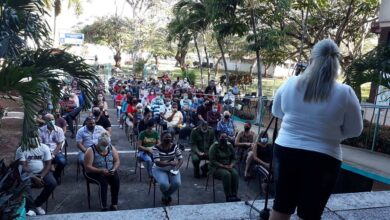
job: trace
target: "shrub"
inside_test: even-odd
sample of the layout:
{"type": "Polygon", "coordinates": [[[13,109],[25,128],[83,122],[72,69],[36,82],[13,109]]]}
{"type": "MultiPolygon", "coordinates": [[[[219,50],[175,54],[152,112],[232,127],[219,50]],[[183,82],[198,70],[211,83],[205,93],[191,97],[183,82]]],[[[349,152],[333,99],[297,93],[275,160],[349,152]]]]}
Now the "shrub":
{"type": "Polygon", "coordinates": [[[186,70],[188,71],[182,72],[181,77],[181,78],[185,79],[183,78],[187,78],[188,82],[191,84],[195,84],[197,76],[196,77],[196,72],[193,70],[188,70],[190,71],[186,70]]]}
{"type": "MultiPolygon", "coordinates": [[[[369,121],[365,120],[364,121],[364,125],[363,130],[361,135],[357,137],[347,139],[342,142],[344,144],[352,146],[371,150],[374,132],[376,124],[371,124],[371,128],[369,121]]],[[[387,154],[390,154],[390,126],[381,126],[381,124],[378,128],[378,132],[376,140],[376,144],[374,150],[375,151],[387,154]]]]}

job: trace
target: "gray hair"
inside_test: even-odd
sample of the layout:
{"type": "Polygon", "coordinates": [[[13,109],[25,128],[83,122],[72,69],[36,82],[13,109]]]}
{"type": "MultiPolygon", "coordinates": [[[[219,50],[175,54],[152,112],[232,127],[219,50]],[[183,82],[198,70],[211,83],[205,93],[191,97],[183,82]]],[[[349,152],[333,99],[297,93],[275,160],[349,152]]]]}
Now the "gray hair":
{"type": "Polygon", "coordinates": [[[105,132],[100,135],[102,136],[99,136],[98,141],[98,145],[102,146],[106,146],[110,144],[111,140],[110,139],[110,135],[106,132],[105,132]]]}
{"type": "Polygon", "coordinates": [[[306,88],[304,96],[304,102],[321,102],[326,101],[329,97],[339,70],[340,66],[339,62],[339,58],[340,52],[338,47],[333,40],[329,39],[325,39],[315,44],[310,57],[311,62],[304,72],[300,79],[298,84],[300,88],[306,88]]]}

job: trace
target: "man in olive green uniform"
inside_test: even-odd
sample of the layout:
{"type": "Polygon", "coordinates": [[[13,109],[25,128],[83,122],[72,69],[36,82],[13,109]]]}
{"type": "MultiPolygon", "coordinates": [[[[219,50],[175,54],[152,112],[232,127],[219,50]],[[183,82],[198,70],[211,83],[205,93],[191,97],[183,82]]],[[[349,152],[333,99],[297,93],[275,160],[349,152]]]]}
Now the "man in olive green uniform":
{"type": "MultiPolygon", "coordinates": [[[[206,121],[202,121],[199,126],[194,129],[191,133],[192,153],[192,161],[194,168],[194,177],[196,178],[200,178],[199,166],[201,160],[208,160],[208,155],[210,146],[214,143],[215,137],[213,129],[209,127],[206,121]]],[[[206,164],[202,166],[202,172],[203,176],[207,176],[207,164],[206,164]]]]}
{"type": "Polygon", "coordinates": [[[214,175],[215,178],[222,180],[227,203],[228,202],[232,202],[241,201],[237,196],[238,187],[239,181],[239,176],[237,171],[234,167],[235,161],[236,163],[235,152],[233,147],[228,141],[228,137],[226,133],[221,133],[219,141],[214,143],[210,148],[209,153],[209,159],[210,161],[209,166],[210,174],[214,175]]]}

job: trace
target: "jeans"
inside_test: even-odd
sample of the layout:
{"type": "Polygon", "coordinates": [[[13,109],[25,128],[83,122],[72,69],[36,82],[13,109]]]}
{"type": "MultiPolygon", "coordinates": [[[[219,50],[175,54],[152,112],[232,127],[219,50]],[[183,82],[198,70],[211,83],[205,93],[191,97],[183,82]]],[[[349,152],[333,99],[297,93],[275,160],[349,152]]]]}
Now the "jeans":
{"type": "Polygon", "coordinates": [[[107,197],[108,185],[110,185],[111,197],[111,204],[113,205],[117,205],[118,203],[118,197],[120,185],[120,181],[119,176],[117,172],[116,171],[113,175],[103,176],[105,175],[94,173],[86,173],[86,177],[90,180],[97,183],[99,185],[101,200],[102,205],[101,203],[102,208],[106,208],[107,206],[107,197]]]}
{"type": "Polygon", "coordinates": [[[52,163],[56,165],[55,172],[54,170],[53,175],[57,181],[58,183],[58,180],[61,175],[61,173],[65,167],[67,162],[63,153],[61,152],[59,152],[55,157],[52,162],[52,163]]]}
{"type": "Polygon", "coordinates": [[[74,109],[70,112],[64,115],[63,118],[67,121],[69,128],[69,129],[72,133],[73,134],[74,134],[73,121],[74,120],[75,120],[77,116],[78,116],[82,109],[82,107],[78,107],[74,109]]]}
{"type": "Polygon", "coordinates": [[[27,197],[26,202],[26,210],[33,208],[42,206],[48,199],[56,187],[57,186],[57,182],[52,173],[53,172],[49,172],[43,179],[44,183],[43,189],[40,194],[35,200],[31,198],[32,193],[32,189],[30,183],[26,188],[27,197]]]}
{"type": "Polygon", "coordinates": [[[159,183],[161,192],[162,192],[164,198],[168,198],[180,187],[181,183],[181,179],[180,172],[176,175],[171,174],[169,171],[161,169],[162,168],[157,167],[153,167],[152,171],[154,179],[159,183]]]}
{"type": "Polygon", "coordinates": [[[137,156],[141,161],[145,162],[146,166],[146,168],[150,177],[154,176],[153,175],[152,170],[153,162],[152,158],[150,154],[143,151],[139,151],[137,156]]]}
{"type": "Polygon", "coordinates": [[[84,163],[84,159],[85,153],[81,151],[79,151],[78,157],[78,161],[81,165],[82,164],[84,163]]]}

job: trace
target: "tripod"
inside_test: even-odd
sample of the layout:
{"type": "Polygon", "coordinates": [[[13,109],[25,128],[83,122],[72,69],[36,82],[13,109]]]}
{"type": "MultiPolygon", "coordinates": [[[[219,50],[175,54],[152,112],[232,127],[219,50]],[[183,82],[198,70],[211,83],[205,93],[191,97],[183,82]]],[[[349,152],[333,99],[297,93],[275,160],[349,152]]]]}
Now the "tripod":
{"type": "MultiPolygon", "coordinates": [[[[249,206],[259,213],[260,215],[260,219],[263,220],[268,220],[270,215],[270,210],[268,207],[268,203],[270,187],[270,184],[272,176],[273,156],[272,156],[270,161],[270,165],[269,172],[267,177],[268,181],[267,187],[265,195],[265,201],[263,210],[260,210],[255,207],[247,201],[245,201],[245,204],[249,206]]],[[[273,150],[275,146],[275,141],[277,136],[278,120],[279,119],[274,116],[273,116],[270,121],[266,129],[261,138],[264,138],[267,133],[267,132],[274,120],[275,120],[274,131],[273,130],[272,142],[273,150]]]]}

